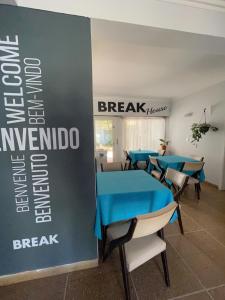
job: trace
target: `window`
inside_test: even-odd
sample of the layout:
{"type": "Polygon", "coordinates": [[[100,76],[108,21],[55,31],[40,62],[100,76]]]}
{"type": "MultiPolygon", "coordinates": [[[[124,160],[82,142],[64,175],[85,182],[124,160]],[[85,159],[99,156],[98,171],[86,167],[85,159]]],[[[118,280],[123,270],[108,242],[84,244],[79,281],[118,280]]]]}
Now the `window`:
{"type": "Polygon", "coordinates": [[[124,141],[124,149],[131,150],[139,150],[137,149],[146,150],[159,150],[159,138],[165,138],[165,118],[125,118],[123,124],[124,133],[123,131],[124,141]]]}

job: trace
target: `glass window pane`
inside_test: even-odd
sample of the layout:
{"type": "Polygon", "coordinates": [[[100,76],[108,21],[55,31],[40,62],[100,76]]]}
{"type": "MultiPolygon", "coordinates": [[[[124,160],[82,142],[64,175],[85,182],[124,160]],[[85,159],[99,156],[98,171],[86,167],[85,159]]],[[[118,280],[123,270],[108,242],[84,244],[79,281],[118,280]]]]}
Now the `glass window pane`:
{"type": "Polygon", "coordinates": [[[165,138],[165,118],[125,118],[124,121],[124,149],[131,150],[139,150],[137,149],[146,150],[158,150],[160,145],[159,138],[165,138]]]}

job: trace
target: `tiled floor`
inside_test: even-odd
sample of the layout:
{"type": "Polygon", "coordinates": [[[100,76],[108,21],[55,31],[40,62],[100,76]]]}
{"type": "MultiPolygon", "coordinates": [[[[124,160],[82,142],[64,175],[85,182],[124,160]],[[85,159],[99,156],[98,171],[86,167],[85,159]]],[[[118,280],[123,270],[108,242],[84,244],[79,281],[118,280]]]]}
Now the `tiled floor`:
{"type": "MultiPolygon", "coordinates": [[[[159,257],[152,260],[131,273],[132,299],[145,300],[143,299],[156,300],[170,299],[191,300],[225,300],[225,192],[220,192],[215,188],[204,184],[202,189],[201,200],[198,202],[194,197],[193,189],[189,188],[185,193],[182,199],[182,213],[185,232],[184,237],[180,234],[178,224],[169,224],[165,231],[167,240],[168,258],[171,281],[171,287],[167,289],[164,283],[162,271],[161,261],[159,257]]],[[[116,252],[114,255],[98,268],[27,282],[0,288],[0,300],[102,300],[117,300],[124,299],[124,294],[118,256],[116,252]]]]}

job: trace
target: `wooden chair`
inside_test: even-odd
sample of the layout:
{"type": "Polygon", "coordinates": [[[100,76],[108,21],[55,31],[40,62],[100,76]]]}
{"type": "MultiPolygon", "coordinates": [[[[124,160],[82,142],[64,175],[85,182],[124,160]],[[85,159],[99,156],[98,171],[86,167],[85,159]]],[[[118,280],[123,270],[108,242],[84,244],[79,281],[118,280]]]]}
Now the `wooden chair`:
{"type": "Polygon", "coordinates": [[[203,169],[204,163],[203,161],[198,161],[200,162],[185,162],[182,167],[181,170],[181,171],[185,173],[186,172],[192,172],[194,173],[190,176],[187,184],[190,185],[192,185],[191,184],[195,186],[195,191],[197,195],[197,198],[199,201],[200,197],[200,193],[201,189],[200,182],[199,178],[201,170],[203,169]]]}
{"type": "Polygon", "coordinates": [[[101,170],[102,172],[117,171],[123,171],[124,167],[123,169],[123,165],[122,162],[113,162],[109,163],[101,163],[101,170]]]}
{"type": "Polygon", "coordinates": [[[153,166],[153,170],[151,171],[151,175],[157,179],[160,180],[162,179],[164,172],[162,168],[161,168],[157,158],[152,156],[149,156],[149,161],[152,166],[153,166]]]}
{"type": "Polygon", "coordinates": [[[119,248],[120,259],[126,298],[126,299],[130,299],[129,273],[152,258],[159,254],[161,254],[165,280],[167,286],[170,286],[170,282],[169,275],[166,252],[166,243],[164,240],[164,236],[163,229],[170,220],[178,204],[174,201],[161,210],[147,214],[138,216],[127,222],[122,223],[117,223],[108,227],[107,234],[109,241],[109,250],[105,258],[105,260],[114,248],[119,248]]]}
{"type": "Polygon", "coordinates": [[[187,184],[189,177],[189,176],[185,174],[170,168],[168,168],[162,180],[162,182],[165,182],[170,189],[173,190],[174,194],[174,199],[178,204],[177,209],[178,221],[181,233],[184,234],[183,226],[182,221],[179,203],[180,197],[184,189],[187,184]]]}
{"type": "Polygon", "coordinates": [[[192,155],[190,155],[190,157],[198,161],[204,161],[204,157],[200,156],[192,155]]]}
{"type": "Polygon", "coordinates": [[[138,170],[147,170],[148,166],[148,163],[145,161],[137,161],[135,165],[135,168],[138,170]]]}
{"type": "Polygon", "coordinates": [[[125,157],[124,170],[131,170],[132,168],[132,160],[130,156],[129,155],[127,150],[123,150],[124,155],[125,157]]]}
{"type": "Polygon", "coordinates": [[[161,149],[159,150],[158,151],[158,152],[160,156],[164,156],[166,152],[166,150],[161,149]]]}

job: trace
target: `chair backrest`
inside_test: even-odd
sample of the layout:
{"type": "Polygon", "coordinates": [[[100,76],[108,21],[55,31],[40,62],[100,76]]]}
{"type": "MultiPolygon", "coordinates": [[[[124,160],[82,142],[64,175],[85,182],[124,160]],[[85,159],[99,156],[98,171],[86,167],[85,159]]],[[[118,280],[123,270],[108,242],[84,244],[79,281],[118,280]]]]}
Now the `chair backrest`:
{"type": "Polygon", "coordinates": [[[158,152],[160,156],[164,156],[166,152],[166,150],[160,149],[158,152]]]}
{"type": "Polygon", "coordinates": [[[190,157],[198,161],[204,161],[204,157],[195,155],[190,155],[190,157]]]}
{"type": "Polygon", "coordinates": [[[128,151],[127,150],[123,150],[124,155],[127,160],[128,158],[128,151]]]}
{"type": "Polygon", "coordinates": [[[149,155],[149,160],[150,162],[156,169],[161,170],[160,166],[158,162],[158,159],[156,157],[150,156],[149,155]]]}
{"type": "Polygon", "coordinates": [[[124,155],[126,160],[132,161],[130,160],[132,160],[127,150],[123,150],[124,155]]]}
{"type": "Polygon", "coordinates": [[[189,177],[188,175],[173,169],[169,168],[167,168],[166,172],[163,179],[165,181],[166,179],[172,182],[172,186],[175,188],[174,199],[176,201],[178,200],[185,187],[187,184],[189,177]]]}
{"type": "Polygon", "coordinates": [[[198,161],[200,162],[186,162],[183,164],[182,171],[192,171],[197,172],[201,170],[202,170],[203,166],[204,166],[204,162],[202,161],[198,161]]]}
{"type": "Polygon", "coordinates": [[[149,235],[155,233],[164,227],[170,220],[178,204],[174,201],[168,205],[164,208],[155,212],[143,215],[137,216],[137,221],[135,229],[132,238],[138,238],[149,235]]]}
{"type": "Polygon", "coordinates": [[[123,166],[122,162],[113,162],[109,163],[102,163],[101,166],[101,170],[102,172],[117,171],[121,171],[123,170],[123,166]]]}
{"type": "Polygon", "coordinates": [[[185,174],[176,170],[171,168],[167,168],[165,175],[165,177],[164,178],[169,180],[170,181],[177,187],[180,189],[182,188],[185,183],[185,182],[188,178],[188,175],[185,174]]]}

